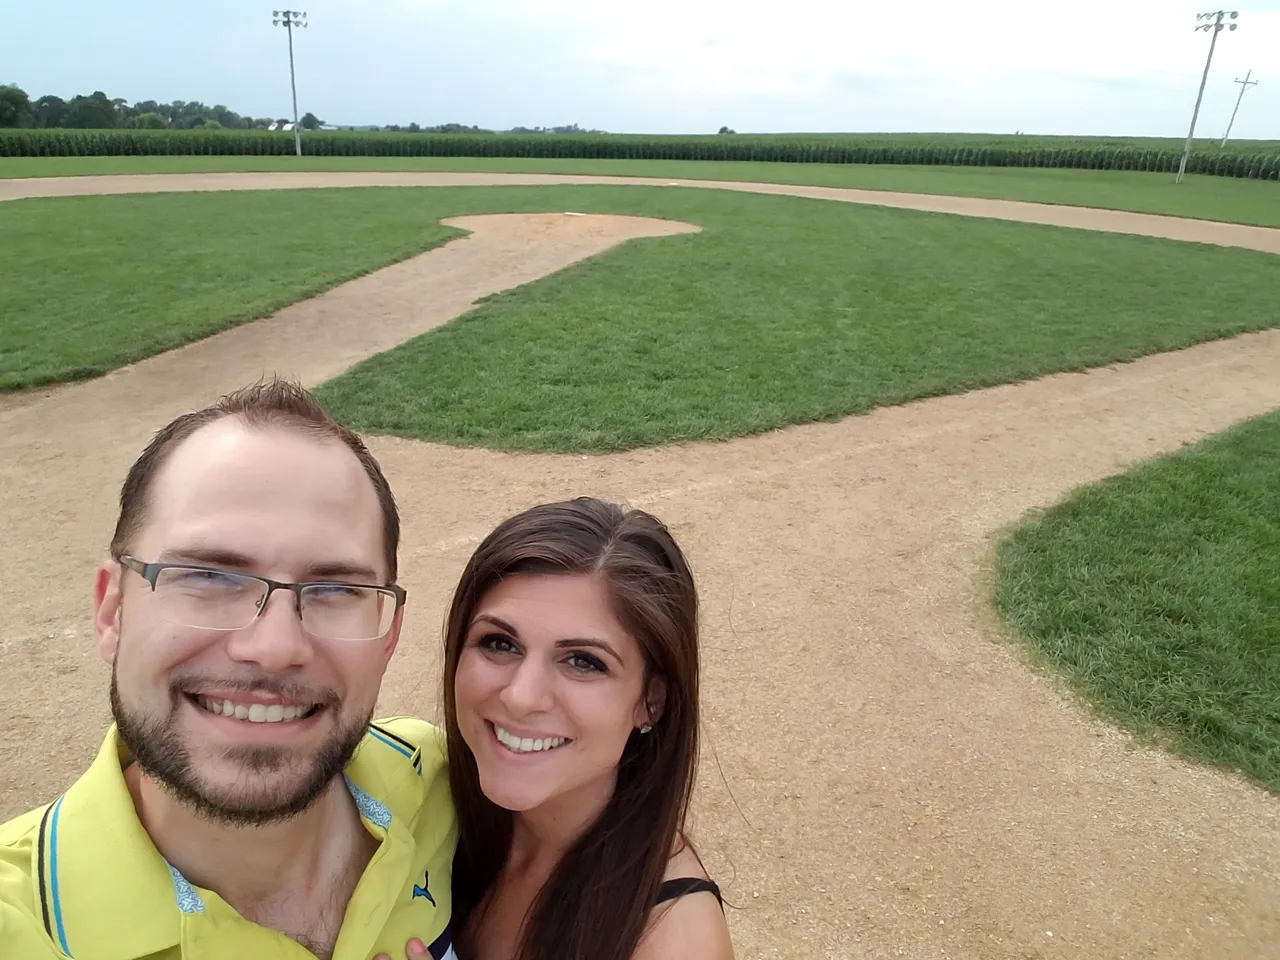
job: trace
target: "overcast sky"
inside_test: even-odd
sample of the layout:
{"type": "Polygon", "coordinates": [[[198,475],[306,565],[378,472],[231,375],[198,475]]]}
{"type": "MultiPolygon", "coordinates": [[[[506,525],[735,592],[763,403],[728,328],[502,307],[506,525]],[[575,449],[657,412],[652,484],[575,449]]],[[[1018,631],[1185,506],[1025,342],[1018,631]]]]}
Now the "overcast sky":
{"type": "MultiPolygon", "coordinates": [[[[912,0],[878,4],[848,0],[318,0],[306,5],[310,26],[295,37],[300,108],[336,124],[458,122],[492,128],[571,124],[622,132],[715,132],[722,124],[746,131],[946,131],[1185,136],[1210,38],[1194,31],[1196,12],[1215,8],[1181,0],[1105,0],[1092,6],[1055,0],[991,0],[983,4],[912,0]]],[[[200,5],[148,0],[0,0],[0,82],[15,82],[36,97],[50,92],[66,98],[98,89],[127,100],[199,100],[255,116],[285,116],[291,113],[286,32],[273,26],[270,2],[227,0],[200,5]]],[[[1197,134],[1221,137],[1246,70],[1261,82],[1247,92],[1232,136],[1280,139],[1280,0],[1245,0],[1237,31],[1220,34],[1197,134]]]]}

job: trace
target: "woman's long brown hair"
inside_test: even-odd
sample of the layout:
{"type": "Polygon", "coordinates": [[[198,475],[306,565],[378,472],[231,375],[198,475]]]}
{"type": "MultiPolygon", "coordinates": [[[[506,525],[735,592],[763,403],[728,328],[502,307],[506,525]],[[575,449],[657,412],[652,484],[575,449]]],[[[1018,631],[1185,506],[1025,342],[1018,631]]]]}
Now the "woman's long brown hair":
{"type": "Polygon", "coordinates": [[[469,932],[484,919],[475,914],[506,863],[513,837],[513,814],[488,800],[481,789],[475,759],[462,738],[457,720],[454,680],[476,605],[501,579],[520,574],[584,574],[597,576],[609,592],[614,614],[640,647],[646,664],[646,695],[652,680],[660,679],[665,692],[660,715],[647,735],[633,730],[619,764],[615,791],[600,817],[563,856],[529,910],[515,960],[630,960],[640,942],[671,857],[682,835],[697,763],[699,661],[697,636],[698,602],[694,581],[683,553],[663,523],[647,513],[588,498],[534,507],[500,524],[478,547],[462,575],[448,616],[443,680],[450,783],[459,819],[459,841],[453,875],[454,919],[459,957],[472,956],[469,932]]]}

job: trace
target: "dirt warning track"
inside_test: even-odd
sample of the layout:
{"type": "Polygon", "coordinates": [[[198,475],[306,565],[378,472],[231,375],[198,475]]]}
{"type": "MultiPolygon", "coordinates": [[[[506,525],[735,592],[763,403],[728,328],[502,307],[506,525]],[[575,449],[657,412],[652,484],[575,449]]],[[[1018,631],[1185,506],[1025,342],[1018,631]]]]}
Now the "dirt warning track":
{"type": "MultiPolygon", "coordinates": [[[[405,514],[404,581],[412,596],[405,637],[385,686],[382,710],[436,715],[439,632],[444,603],[472,546],[501,517],[540,500],[592,493],[647,507],[670,522],[691,554],[704,596],[706,736],[694,835],[725,893],[740,958],[1280,958],[1280,800],[1251,784],[1142,747],[1091,717],[1058,683],[1027,668],[1016,647],[999,641],[986,607],[985,565],[998,530],[1076,487],[1280,405],[1280,331],[1268,331],[1081,374],[1062,375],[719,444],[696,444],[604,456],[514,455],[374,438],[405,514]]],[[[89,762],[107,722],[106,669],[91,646],[89,578],[110,534],[118,485],[131,460],[162,421],[272,370],[318,384],[360,359],[468,310],[476,298],[545,275],[627,239],[696,229],[669,221],[554,215],[459,218],[471,235],[261,320],[87,383],[27,394],[0,405],[0,605],[1,818],[54,796],[89,762]]],[[[309,174],[0,181],[0,199],[41,191],[108,192],[322,186],[596,182],[612,178],[469,175],[309,174]]],[[[1038,217],[1077,216],[1080,229],[1153,228],[1162,235],[1280,252],[1280,231],[1027,204],[921,196],[917,209],[1002,217],[1029,206],[1038,217]]],[[[750,188],[803,195],[846,191],[755,185],[750,188]]],[[[739,189],[739,185],[686,180],[690,188],[739,189]]]]}

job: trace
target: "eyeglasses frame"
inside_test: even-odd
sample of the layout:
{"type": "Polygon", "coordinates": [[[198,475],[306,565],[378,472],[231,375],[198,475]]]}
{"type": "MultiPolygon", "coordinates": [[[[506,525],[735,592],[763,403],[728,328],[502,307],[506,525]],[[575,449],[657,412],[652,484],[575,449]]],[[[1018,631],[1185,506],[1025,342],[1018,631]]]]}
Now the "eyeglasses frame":
{"type": "MultiPolygon", "coordinates": [[[[267,592],[258,606],[258,611],[248,624],[233,628],[199,628],[227,632],[247,628],[263,614],[272,594],[278,590],[286,590],[294,594],[299,618],[302,614],[302,590],[307,587],[320,586],[355,587],[374,590],[392,595],[396,602],[394,617],[407,602],[407,590],[396,584],[377,585],[328,580],[296,582],[283,582],[253,574],[213,567],[180,563],[144,562],[126,553],[117,558],[119,563],[136,573],[149,583],[154,594],[156,590],[158,577],[165,569],[177,569],[237,576],[267,584],[267,592]]],[[[383,639],[379,637],[362,638],[368,640],[383,639]]]]}

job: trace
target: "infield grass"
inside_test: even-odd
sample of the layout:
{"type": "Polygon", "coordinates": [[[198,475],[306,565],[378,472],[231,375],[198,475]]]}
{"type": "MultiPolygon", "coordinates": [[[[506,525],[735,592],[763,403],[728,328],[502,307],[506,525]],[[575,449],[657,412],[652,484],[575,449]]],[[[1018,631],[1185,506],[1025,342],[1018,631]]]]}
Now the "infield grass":
{"type": "Polygon", "coordinates": [[[1028,642],[1040,660],[1058,670],[1106,715],[1141,736],[1196,759],[1242,771],[1280,792],[1280,410],[1116,477],[1081,489],[1060,504],[1027,521],[1002,544],[997,558],[996,607],[1028,642]]]}
{"type": "Polygon", "coordinates": [[[696,439],[719,439],[869,410],[873,407],[1133,358],[1279,323],[1280,258],[1243,250],[803,199],[682,189],[580,186],[547,188],[368,189],[84,198],[0,203],[0,232],[17,238],[10,259],[12,281],[0,287],[0,377],[7,388],[85,376],[233,325],[445,239],[441,218],[466,214],[571,210],[662,217],[700,224],[701,234],[641,240],[494,298],[457,320],[364,363],[320,389],[323,400],[358,429],[459,444],[526,450],[612,450],[696,439]]]}

